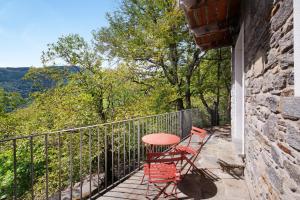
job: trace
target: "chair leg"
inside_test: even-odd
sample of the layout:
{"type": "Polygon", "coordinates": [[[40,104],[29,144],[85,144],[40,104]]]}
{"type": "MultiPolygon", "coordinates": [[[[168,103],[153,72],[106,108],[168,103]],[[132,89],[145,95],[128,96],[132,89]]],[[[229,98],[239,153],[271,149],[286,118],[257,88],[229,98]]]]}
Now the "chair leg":
{"type": "Polygon", "coordinates": [[[154,185],[159,191],[159,192],[154,198],[154,199],[158,199],[163,193],[164,195],[164,197],[170,196],[166,191],[167,187],[172,183],[168,183],[163,187],[158,186],[160,185],[154,184],[154,185]]]}
{"type": "Polygon", "coordinates": [[[190,165],[186,173],[185,174],[185,175],[188,174],[188,173],[191,169],[193,166],[193,169],[198,169],[197,166],[196,167],[194,163],[198,156],[200,152],[199,152],[190,159],[186,158],[186,160],[190,165]]]}
{"type": "Polygon", "coordinates": [[[176,200],[178,200],[177,185],[173,186],[175,187],[175,194],[176,200]]]}
{"type": "Polygon", "coordinates": [[[189,173],[192,167],[195,168],[194,166],[190,164],[189,168],[188,169],[185,174],[185,175],[189,173]]]}
{"type": "Polygon", "coordinates": [[[174,191],[176,192],[176,188],[174,183],[173,189],[171,191],[171,195],[173,196],[175,194],[174,191]]]}
{"type": "Polygon", "coordinates": [[[148,197],[149,187],[150,183],[148,182],[147,186],[146,197],[147,198],[148,197]]]}
{"type": "Polygon", "coordinates": [[[145,175],[143,175],[140,185],[142,185],[144,181],[145,175]]]}
{"type": "Polygon", "coordinates": [[[178,195],[177,190],[177,183],[175,182],[173,182],[174,185],[172,189],[170,194],[167,196],[174,196],[177,200],[178,198],[177,193],[178,195]]]}

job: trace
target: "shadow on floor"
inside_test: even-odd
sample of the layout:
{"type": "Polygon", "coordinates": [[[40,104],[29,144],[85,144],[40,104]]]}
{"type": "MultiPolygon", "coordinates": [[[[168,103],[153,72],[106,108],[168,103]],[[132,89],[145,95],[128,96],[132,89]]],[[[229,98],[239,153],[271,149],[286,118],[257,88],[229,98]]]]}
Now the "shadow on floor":
{"type": "Polygon", "coordinates": [[[217,163],[220,165],[222,171],[227,173],[233,177],[235,179],[243,179],[244,175],[244,170],[245,166],[243,165],[233,163],[229,163],[221,159],[218,159],[217,163]]]}
{"type": "Polygon", "coordinates": [[[182,199],[188,199],[192,198],[196,200],[201,199],[207,199],[212,197],[216,195],[217,193],[217,187],[212,179],[202,175],[193,173],[194,174],[187,174],[182,181],[178,184],[178,188],[182,194],[183,192],[183,194],[188,197],[179,198],[182,199]]]}

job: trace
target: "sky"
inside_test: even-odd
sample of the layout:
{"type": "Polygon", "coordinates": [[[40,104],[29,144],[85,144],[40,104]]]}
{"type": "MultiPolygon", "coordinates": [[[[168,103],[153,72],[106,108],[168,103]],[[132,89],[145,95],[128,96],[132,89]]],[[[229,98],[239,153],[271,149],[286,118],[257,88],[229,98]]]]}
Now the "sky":
{"type": "Polygon", "coordinates": [[[42,65],[40,60],[41,52],[46,49],[48,43],[52,43],[57,41],[58,37],[72,33],[76,33],[81,35],[87,40],[92,40],[91,31],[107,25],[107,21],[104,13],[113,11],[117,9],[120,0],[0,0],[0,67],[24,67],[33,66],[38,67],[42,65]]]}

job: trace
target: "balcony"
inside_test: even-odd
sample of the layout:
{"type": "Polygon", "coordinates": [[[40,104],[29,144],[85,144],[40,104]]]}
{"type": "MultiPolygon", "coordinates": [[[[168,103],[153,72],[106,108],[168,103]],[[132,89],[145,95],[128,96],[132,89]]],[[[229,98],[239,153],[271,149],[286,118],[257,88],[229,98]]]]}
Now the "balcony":
{"type": "MultiPolygon", "coordinates": [[[[250,198],[247,186],[240,171],[233,171],[229,169],[225,169],[222,172],[219,162],[224,161],[229,164],[242,164],[242,160],[235,152],[234,146],[231,141],[230,132],[230,127],[226,126],[222,127],[213,128],[213,134],[203,148],[195,161],[196,166],[201,170],[197,171],[193,171],[185,176],[178,186],[180,194],[178,195],[179,199],[216,199],[245,200],[250,198]]],[[[147,184],[141,184],[141,180],[144,172],[140,170],[123,182],[103,195],[99,200],[128,199],[136,200],[147,199],[145,196],[147,184]]],[[[148,198],[152,199],[157,195],[157,190],[152,186],[148,198]]],[[[197,138],[193,137],[192,139],[192,143],[195,147],[198,145],[197,138]]],[[[161,197],[160,199],[173,199],[171,198],[165,198],[161,197]]],[[[185,139],[182,143],[186,143],[185,139]]]]}
{"type": "MultiPolygon", "coordinates": [[[[1,140],[1,151],[5,153],[6,158],[12,162],[10,170],[13,174],[12,187],[1,191],[0,197],[11,199],[119,199],[144,199],[146,192],[146,184],[140,184],[142,176],[141,168],[146,154],[144,145],[141,140],[144,135],[156,132],[167,132],[180,136],[185,144],[192,125],[203,127],[203,117],[197,108],[182,111],[144,117],[104,124],[64,130],[53,132],[19,137],[1,140]]],[[[242,164],[241,158],[238,157],[231,142],[230,127],[225,126],[211,129],[213,133],[194,162],[200,169],[186,175],[179,185],[180,199],[249,199],[248,191],[241,172],[236,172],[232,164],[242,164]],[[220,166],[225,165],[223,172],[220,166]]],[[[199,145],[197,138],[192,137],[192,145],[199,145]]],[[[154,197],[157,191],[152,188],[149,197],[154,197]]],[[[156,151],[166,151],[165,147],[158,147],[156,151]]],[[[0,160],[0,164],[4,164],[5,160],[0,160]]]]}

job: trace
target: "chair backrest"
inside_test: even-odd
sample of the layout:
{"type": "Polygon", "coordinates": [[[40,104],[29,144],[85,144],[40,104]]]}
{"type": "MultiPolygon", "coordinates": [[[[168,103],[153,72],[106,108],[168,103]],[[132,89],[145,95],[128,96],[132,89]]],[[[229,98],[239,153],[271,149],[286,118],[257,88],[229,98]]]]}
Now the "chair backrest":
{"type": "Polygon", "coordinates": [[[198,136],[202,139],[205,139],[208,135],[207,131],[203,129],[193,126],[192,125],[191,135],[193,135],[193,134],[198,136]]]}
{"type": "Polygon", "coordinates": [[[178,151],[170,151],[168,152],[157,152],[147,153],[147,158],[146,162],[149,163],[169,163],[173,162],[175,163],[179,161],[183,161],[185,157],[184,156],[184,152],[178,151]]]}
{"type": "Polygon", "coordinates": [[[175,181],[177,177],[181,177],[181,171],[184,158],[184,153],[180,151],[172,151],[168,152],[160,152],[148,153],[147,155],[148,159],[146,161],[147,166],[146,171],[144,171],[149,177],[149,181],[159,181],[160,183],[165,182],[170,182],[175,181]]]}

